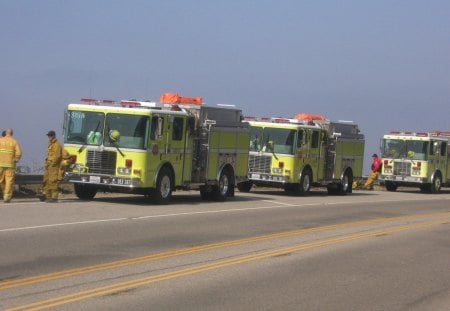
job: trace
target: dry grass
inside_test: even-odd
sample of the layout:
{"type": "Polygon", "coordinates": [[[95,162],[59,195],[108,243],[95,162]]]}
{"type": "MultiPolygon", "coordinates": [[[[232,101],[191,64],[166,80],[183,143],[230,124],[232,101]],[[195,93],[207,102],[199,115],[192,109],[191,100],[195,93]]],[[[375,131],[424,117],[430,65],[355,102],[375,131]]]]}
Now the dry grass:
{"type": "MultiPolygon", "coordinates": [[[[42,185],[40,184],[27,184],[23,185],[16,185],[14,193],[14,197],[34,197],[38,194],[41,193],[41,189],[42,185]]],[[[59,187],[60,191],[60,193],[65,194],[72,194],[73,192],[73,185],[69,183],[61,183],[59,187]]]]}

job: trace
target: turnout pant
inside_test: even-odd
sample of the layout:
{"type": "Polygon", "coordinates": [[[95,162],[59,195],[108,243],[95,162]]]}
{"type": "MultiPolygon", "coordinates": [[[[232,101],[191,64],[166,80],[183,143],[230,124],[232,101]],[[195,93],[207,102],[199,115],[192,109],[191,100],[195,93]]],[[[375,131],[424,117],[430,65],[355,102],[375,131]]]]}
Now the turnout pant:
{"type": "Polygon", "coordinates": [[[376,180],[377,180],[379,172],[371,172],[364,186],[365,189],[370,189],[373,185],[376,180]]]}
{"type": "Polygon", "coordinates": [[[58,178],[59,174],[59,166],[46,166],[45,169],[43,180],[43,184],[42,191],[45,196],[49,199],[58,199],[58,194],[59,194],[58,190],[59,182],[58,178]]]}
{"type": "Polygon", "coordinates": [[[9,201],[11,200],[14,189],[15,169],[13,168],[4,167],[0,167],[0,184],[1,190],[3,194],[3,200],[5,201],[9,201]]]}

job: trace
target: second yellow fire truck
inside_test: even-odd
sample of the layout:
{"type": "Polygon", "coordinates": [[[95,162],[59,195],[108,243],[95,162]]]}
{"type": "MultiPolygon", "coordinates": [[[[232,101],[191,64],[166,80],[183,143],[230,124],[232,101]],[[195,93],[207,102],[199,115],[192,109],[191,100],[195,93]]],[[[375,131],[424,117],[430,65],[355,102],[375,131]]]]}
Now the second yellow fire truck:
{"type": "Polygon", "coordinates": [[[311,186],[326,186],[329,193],[347,194],[352,192],[352,184],[354,180],[362,177],[364,150],[364,136],[360,132],[358,126],[352,122],[332,122],[321,116],[298,114],[294,119],[279,118],[246,118],[250,125],[250,148],[248,181],[238,184],[239,191],[249,191],[253,185],[283,188],[287,191],[292,191],[300,195],[308,194],[311,186]]]}
{"type": "Polygon", "coordinates": [[[380,183],[385,185],[387,191],[396,191],[399,186],[418,187],[424,192],[438,193],[442,186],[450,186],[450,132],[443,132],[435,131],[433,132],[392,132],[383,136],[381,147],[382,155],[382,171],[380,177],[380,183]]]}
{"type": "Polygon", "coordinates": [[[64,147],[72,156],[72,164],[66,173],[66,180],[74,184],[75,194],[81,199],[92,199],[98,191],[134,193],[148,195],[157,203],[166,203],[170,201],[172,193],[175,189],[200,190],[202,197],[223,200],[234,195],[235,184],[247,180],[247,169],[249,145],[249,133],[248,124],[242,121],[241,110],[233,107],[209,106],[203,105],[201,98],[187,98],[172,94],[162,94],[160,102],[123,101],[119,102],[85,99],[80,103],[68,105],[64,129],[64,147]]]}

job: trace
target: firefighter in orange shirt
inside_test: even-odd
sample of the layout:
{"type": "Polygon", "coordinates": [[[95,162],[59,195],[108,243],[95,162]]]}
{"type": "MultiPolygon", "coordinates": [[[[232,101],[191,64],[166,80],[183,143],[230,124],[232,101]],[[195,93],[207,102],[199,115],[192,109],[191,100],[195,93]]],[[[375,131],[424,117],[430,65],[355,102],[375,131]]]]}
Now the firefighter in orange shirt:
{"type": "Polygon", "coordinates": [[[13,137],[13,130],[9,128],[5,130],[5,136],[0,138],[0,186],[3,193],[3,199],[5,203],[9,203],[12,197],[14,189],[14,184],[16,163],[20,160],[22,154],[21,149],[17,141],[13,137]]]}
{"type": "Polygon", "coordinates": [[[378,178],[378,176],[381,171],[382,164],[380,159],[377,154],[373,154],[372,157],[373,161],[371,167],[371,172],[365,184],[364,185],[364,189],[370,190],[373,189],[373,185],[374,183],[378,178]]]}
{"type": "Polygon", "coordinates": [[[52,130],[47,133],[48,139],[48,151],[46,161],[45,161],[43,182],[42,193],[43,195],[39,197],[42,201],[46,200],[46,202],[57,202],[58,198],[59,173],[61,164],[62,156],[62,147],[56,138],[56,133],[52,130]]]}

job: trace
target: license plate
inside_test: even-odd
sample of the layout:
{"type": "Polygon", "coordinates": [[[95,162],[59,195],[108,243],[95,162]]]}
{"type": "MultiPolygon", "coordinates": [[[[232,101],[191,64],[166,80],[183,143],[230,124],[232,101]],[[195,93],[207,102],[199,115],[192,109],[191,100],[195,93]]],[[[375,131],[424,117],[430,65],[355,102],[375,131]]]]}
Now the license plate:
{"type": "Polygon", "coordinates": [[[117,181],[118,184],[121,185],[131,185],[131,180],[127,179],[123,179],[119,178],[117,181]]]}
{"type": "Polygon", "coordinates": [[[260,175],[258,174],[251,174],[251,178],[254,179],[260,179],[260,175]]]}
{"type": "Polygon", "coordinates": [[[94,183],[100,183],[101,181],[101,180],[100,176],[90,176],[89,178],[89,182],[94,183]]]}

